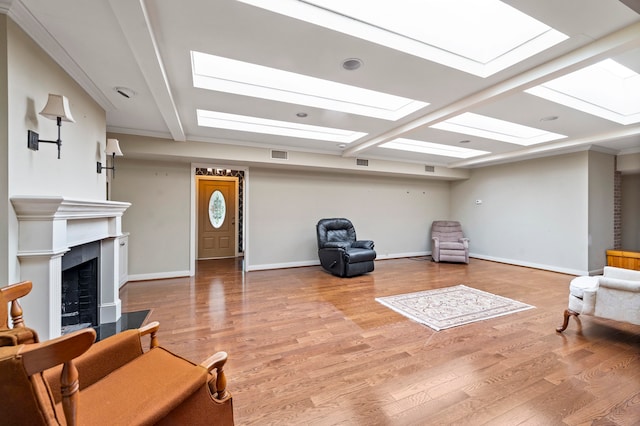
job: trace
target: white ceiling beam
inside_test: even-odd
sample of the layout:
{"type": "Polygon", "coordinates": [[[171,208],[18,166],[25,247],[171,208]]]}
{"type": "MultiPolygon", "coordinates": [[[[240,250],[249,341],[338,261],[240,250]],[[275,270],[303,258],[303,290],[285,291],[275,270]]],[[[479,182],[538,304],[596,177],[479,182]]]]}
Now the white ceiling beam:
{"type": "Polygon", "coordinates": [[[515,160],[523,156],[532,157],[544,155],[558,151],[576,149],[585,147],[605,141],[611,141],[640,135],[640,125],[636,126],[622,128],[621,130],[594,135],[586,137],[569,140],[538,146],[532,146],[516,151],[473,158],[450,163],[447,167],[452,168],[459,168],[476,166],[515,160]]]}
{"type": "Polygon", "coordinates": [[[351,157],[360,155],[368,149],[373,148],[419,128],[432,125],[463,113],[481,105],[525,90],[600,61],[609,57],[640,46],[640,22],[633,24],[562,56],[478,92],[438,110],[434,111],[388,131],[376,137],[356,144],[352,144],[342,152],[343,157],[351,157]]]}
{"type": "Polygon", "coordinates": [[[185,141],[186,137],[165,70],[164,66],[149,19],[145,5],[143,0],[110,0],[110,4],[149,89],[172,136],[175,141],[185,141]]]}

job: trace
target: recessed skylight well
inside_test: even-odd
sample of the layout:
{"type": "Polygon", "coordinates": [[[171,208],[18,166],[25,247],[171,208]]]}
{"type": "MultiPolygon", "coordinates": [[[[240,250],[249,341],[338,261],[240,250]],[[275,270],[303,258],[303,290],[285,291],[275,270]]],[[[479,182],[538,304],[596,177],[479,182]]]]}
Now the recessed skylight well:
{"type": "Polygon", "coordinates": [[[555,140],[567,137],[566,136],[543,130],[485,116],[473,113],[465,113],[429,127],[438,129],[475,136],[526,146],[555,140]]]}
{"type": "Polygon", "coordinates": [[[277,1],[263,0],[237,0],[245,3],[376,43],[479,76],[486,77],[517,63],[564,40],[568,37],[539,21],[498,0],[397,0],[390,2],[363,0],[281,0],[277,1]]]}
{"type": "Polygon", "coordinates": [[[332,128],[260,118],[219,112],[197,109],[197,121],[199,126],[266,134],[345,143],[350,143],[355,141],[368,134],[366,133],[332,128]]]}
{"type": "Polygon", "coordinates": [[[404,117],[428,105],[428,103],[366,89],[272,68],[199,52],[191,51],[194,87],[229,93],[302,105],[394,121],[404,117]]]}
{"type": "Polygon", "coordinates": [[[393,149],[421,153],[458,158],[470,158],[490,153],[487,151],[478,150],[428,142],[402,138],[398,138],[379,146],[383,148],[393,149]]]}
{"type": "Polygon", "coordinates": [[[527,93],[621,124],[631,124],[640,122],[640,75],[632,70],[611,59],[607,59],[596,64],[584,68],[527,90],[527,93]]]}

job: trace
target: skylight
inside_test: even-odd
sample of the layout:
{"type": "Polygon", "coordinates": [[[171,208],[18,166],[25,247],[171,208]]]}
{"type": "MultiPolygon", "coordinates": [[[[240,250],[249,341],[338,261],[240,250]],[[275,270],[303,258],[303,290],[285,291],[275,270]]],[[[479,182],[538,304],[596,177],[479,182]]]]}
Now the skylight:
{"type": "Polygon", "coordinates": [[[470,158],[490,153],[487,151],[478,150],[428,142],[401,138],[396,139],[381,145],[379,147],[399,150],[444,156],[459,158],[470,158]]]}
{"type": "Polygon", "coordinates": [[[486,77],[511,66],[568,38],[563,34],[510,6],[497,0],[398,0],[392,1],[346,0],[237,0],[245,3],[340,32],[451,67],[477,76],[486,77]]]}
{"type": "Polygon", "coordinates": [[[429,126],[437,129],[481,137],[520,145],[527,146],[550,141],[567,137],[566,136],[518,124],[473,113],[464,113],[445,121],[429,126]]]}
{"type": "Polygon", "coordinates": [[[366,133],[309,125],[291,122],[280,121],[268,119],[197,109],[197,121],[199,126],[266,134],[327,141],[332,141],[344,143],[350,143],[366,135],[366,133]]]}
{"type": "Polygon", "coordinates": [[[598,63],[545,83],[527,90],[526,92],[569,107],[625,125],[640,122],[640,74],[626,67],[611,59],[607,59],[598,63]]]}
{"type": "Polygon", "coordinates": [[[194,87],[308,106],[394,121],[404,117],[428,105],[428,103],[330,81],[213,55],[192,51],[192,66],[194,87]]]}

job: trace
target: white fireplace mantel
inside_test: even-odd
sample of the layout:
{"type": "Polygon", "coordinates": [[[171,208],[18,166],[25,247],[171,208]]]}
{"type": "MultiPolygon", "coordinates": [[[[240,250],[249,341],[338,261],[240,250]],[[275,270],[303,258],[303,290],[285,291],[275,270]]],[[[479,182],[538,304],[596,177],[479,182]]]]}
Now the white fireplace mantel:
{"type": "Polygon", "coordinates": [[[121,317],[121,303],[118,295],[119,285],[119,245],[116,240],[123,235],[121,227],[122,215],[131,204],[126,202],[74,199],[58,196],[16,196],[11,199],[19,224],[18,257],[20,261],[21,279],[33,281],[33,290],[22,302],[28,325],[36,329],[42,341],[59,336],[61,332],[61,319],[60,315],[61,297],[62,256],[72,247],[95,241],[101,241],[99,306],[100,312],[100,323],[116,322],[121,317]]]}

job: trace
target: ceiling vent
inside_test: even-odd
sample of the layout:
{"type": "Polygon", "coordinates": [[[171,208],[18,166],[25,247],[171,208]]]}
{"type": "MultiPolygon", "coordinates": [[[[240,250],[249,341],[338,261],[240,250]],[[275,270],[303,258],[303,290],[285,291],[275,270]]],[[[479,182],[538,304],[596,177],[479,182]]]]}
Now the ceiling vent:
{"type": "Polygon", "coordinates": [[[368,167],[369,165],[369,163],[367,159],[356,159],[356,164],[357,166],[361,166],[368,167]]]}
{"type": "Polygon", "coordinates": [[[425,165],[425,172],[429,172],[431,173],[435,172],[435,166],[429,165],[425,165]]]}
{"type": "Polygon", "coordinates": [[[271,157],[272,159],[276,159],[287,160],[288,158],[288,153],[287,151],[275,150],[271,150],[271,157]]]}

